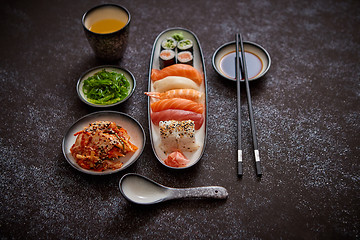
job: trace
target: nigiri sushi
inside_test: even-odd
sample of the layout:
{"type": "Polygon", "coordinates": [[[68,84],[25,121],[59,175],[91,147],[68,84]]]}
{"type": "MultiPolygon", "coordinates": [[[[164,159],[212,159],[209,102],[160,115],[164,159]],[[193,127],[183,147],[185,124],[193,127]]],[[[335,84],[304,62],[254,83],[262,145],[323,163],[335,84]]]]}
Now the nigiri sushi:
{"type": "Polygon", "coordinates": [[[160,99],[160,100],[172,98],[182,98],[191,100],[197,102],[202,103],[204,99],[204,93],[198,91],[193,89],[173,89],[175,90],[170,90],[162,93],[160,92],[145,92],[145,94],[153,98],[160,99]]]}
{"type": "Polygon", "coordinates": [[[176,137],[177,136],[176,132],[177,126],[178,121],[161,121],[160,123],[159,121],[160,135],[160,142],[161,142],[160,146],[164,151],[165,153],[174,151],[178,149],[178,145],[176,137]]]}
{"type": "Polygon", "coordinates": [[[174,89],[190,89],[199,90],[199,86],[192,80],[188,78],[184,77],[174,76],[167,76],[169,77],[164,77],[164,78],[155,82],[154,82],[153,86],[156,92],[163,92],[174,89]]]}
{"type": "Polygon", "coordinates": [[[161,121],[175,120],[177,121],[190,120],[194,121],[195,125],[195,130],[196,130],[200,129],[204,121],[204,117],[203,114],[196,113],[189,111],[173,109],[168,109],[162,111],[156,112],[152,112],[151,115],[151,119],[154,125],[159,125],[160,120],[161,121]]]}
{"type": "Polygon", "coordinates": [[[178,149],[185,152],[185,151],[190,152],[197,150],[200,146],[196,143],[195,134],[195,126],[194,121],[188,120],[184,121],[178,121],[178,123],[176,131],[177,136],[176,137],[178,145],[178,149]]]}
{"type": "Polygon", "coordinates": [[[189,120],[183,121],[179,121],[172,120],[168,121],[159,121],[160,135],[160,146],[165,154],[179,150],[184,151],[191,152],[198,149],[199,145],[196,143],[195,134],[195,126],[194,121],[189,120]]]}
{"type": "Polygon", "coordinates": [[[189,78],[193,80],[195,82],[200,85],[203,81],[203,77],[201,73],[195,68],[192,66],[185,64],[176,64],[166,67],[161,70],[156,69],[152,69],[151,73],[151,77],[152,81],[157,81],[166,77],[171,76],[179,76],[189,78]]]}
{"type": "Polygon", "coordinates": [[[172,99],[168,99],[160,100],[150,104],[152,112],[157,112],[169,109],[177,109],[191,111],[193,112],[202,114],[204,110],[204,108],[203,104],[200,104],[191,100],[179,98],[170,98],[172,99]]]}
{"type": "Polygon", "coordinates": [[[190,161],[190,160],[186,158],[182,152],[178,151],[175,151],[168,155],[168,156],[164,161],[164,163],[168,166],[173,167],[177,167],[177,168],[181,167],[185,167],[190,161]]]}

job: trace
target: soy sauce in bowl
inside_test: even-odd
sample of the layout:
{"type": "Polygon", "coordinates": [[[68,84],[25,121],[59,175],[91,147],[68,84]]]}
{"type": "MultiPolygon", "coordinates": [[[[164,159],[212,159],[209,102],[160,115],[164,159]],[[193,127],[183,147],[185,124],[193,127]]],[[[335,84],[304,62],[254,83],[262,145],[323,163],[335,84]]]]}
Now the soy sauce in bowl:
{"type": "MultiPolygon", "coordinates": [[[[256,77],[260,74],[263,67],[263,63],[261,59],[256,54],[249,52],[245,51],[245,56],[247,68],[248,78],[252,79],[256,77]]],[[[234,51],[223,56],[221,60],[220,61],[220,71],[227,77],[235,79],[235,64],[236,52],[234,51]]],[[[240,57],[241,59],[241,55],[240,53],[240,57]]]]}
{"type": "MultiPolygon", "coordinates": [[[[244,41],[244,47],[247,69],[248,77],[249,81],[255,80],[265,75],[269,69],[271,64],[271,59],[269,53],[261,46],[255,43],[244,41]]],[[[212,59],[212,65],[216,72],[224,78],[232,81],[236,81],[235,74],[235,65],[236,49],[235,42],[229,42],[219,47],[214,53],[212,59]]],[[[243,76],[241,82],[244,79],[243,76]]]]}

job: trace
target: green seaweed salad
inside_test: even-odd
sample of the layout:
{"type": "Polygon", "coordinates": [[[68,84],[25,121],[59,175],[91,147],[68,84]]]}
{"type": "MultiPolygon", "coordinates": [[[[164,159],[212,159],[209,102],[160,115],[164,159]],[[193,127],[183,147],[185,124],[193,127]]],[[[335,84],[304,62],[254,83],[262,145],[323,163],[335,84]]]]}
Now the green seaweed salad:
{"type": "Polygon", "coordinates": [[[90,103],[103,105],[107,105],[115,103],[122,100],[128,96],[130,89],[130,84],[124,75],[125,74],[119,73],[114,71],[110,72],[103,69],[103,70],[84,80],[83,87],[83,92],[90,103]]]}

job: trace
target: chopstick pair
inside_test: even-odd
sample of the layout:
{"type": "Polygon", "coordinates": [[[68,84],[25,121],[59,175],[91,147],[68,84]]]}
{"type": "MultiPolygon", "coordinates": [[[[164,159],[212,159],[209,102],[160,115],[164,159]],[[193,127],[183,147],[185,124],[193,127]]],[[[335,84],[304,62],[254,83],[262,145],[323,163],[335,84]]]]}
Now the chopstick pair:
{"type": "Polygon", "coordinates": [[[238,128],[238,176],[243,176],[242,159],[241,136],[241,105],[240,94],[241,86],[240,84],[241,76],[244,76],[247,98],[249,115],[250,119],[251,128],[253,144],[257,176],[261,176],[262,174],[260,158],[259,154],[258,145],[256,137],[256,132],[255,125],[252,108],[251,97],[247,69],[245,57],[245,53],[241,34],[236,34],[235,38],[236,40],[236,59],[235,63],[236,63],[235,69],[237,86],[237,102],[238,122],[237,120],[238,128]],[[240,43],[241,55],[240,59],[239,52],[239,42],[240,43]]]}

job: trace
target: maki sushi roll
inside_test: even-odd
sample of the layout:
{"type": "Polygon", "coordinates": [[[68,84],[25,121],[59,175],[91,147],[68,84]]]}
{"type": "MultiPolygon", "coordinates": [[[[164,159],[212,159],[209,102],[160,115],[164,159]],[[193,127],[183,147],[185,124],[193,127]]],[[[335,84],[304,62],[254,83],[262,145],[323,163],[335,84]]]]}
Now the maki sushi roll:
{"type": "Polygon", "coordinates": [[[160,69],[164,68],[171,65],[175,64],[175,52],[172,50],[163,50],[160,52],[159,59],[160,69]]]}
{"type": "Polygon", "coordinates": [[[189,51],[182,51],[184,52],[179,52],[177,56],[178,63],[187,64],[193,66],[193,54],[189,51]]]}
{"type": "Polygon", "coordinates": [[[183,39],[185,40],[182,40],[177,43],[177,47],[179,52],[184,51],[190,51],[192,54],[193,50],[193,43],[192,41],[188,39],[183,39]]]}
{"type": "Polygon", "coordinates": [[[177,42],[174,38],[170,37],[169,37],[165,39],[164,39],[161,44],[161,50],[175,50],[176,46],[177,46],[177,42]]]}

